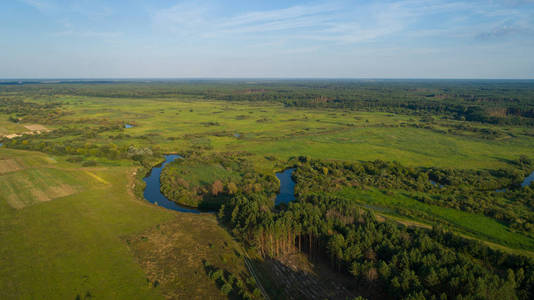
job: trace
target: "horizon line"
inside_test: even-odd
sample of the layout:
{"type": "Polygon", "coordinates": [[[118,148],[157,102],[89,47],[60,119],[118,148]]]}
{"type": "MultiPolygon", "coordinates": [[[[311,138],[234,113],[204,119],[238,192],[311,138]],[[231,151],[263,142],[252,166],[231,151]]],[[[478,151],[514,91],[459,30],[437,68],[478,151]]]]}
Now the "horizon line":
{"type": "Polygon", "coordinates": [[[110,81],[125,81],[152,80],[156,81],[167,80],[506,80],[513,81],[511,80],[523,81],[534,80],[534,77],[526,78],[517,78],[467,77],[385,77],[11,77],[0,77],[0,82],[29,81],[95,81],[109,80],[110,81]]]}

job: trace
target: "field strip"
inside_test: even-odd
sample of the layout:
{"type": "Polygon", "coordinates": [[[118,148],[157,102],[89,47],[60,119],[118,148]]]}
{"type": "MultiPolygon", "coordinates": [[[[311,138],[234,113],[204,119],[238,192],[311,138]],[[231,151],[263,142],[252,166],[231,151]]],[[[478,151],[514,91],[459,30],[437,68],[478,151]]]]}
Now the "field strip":
{"type": "Polygon", "coordinates": [[[111,184],[107,181],[103,179],[97,175],[89,171],[85,170],[84,172],[88,175],[92,177],[98,181],[105,184],[109,185],[111,184]]]}

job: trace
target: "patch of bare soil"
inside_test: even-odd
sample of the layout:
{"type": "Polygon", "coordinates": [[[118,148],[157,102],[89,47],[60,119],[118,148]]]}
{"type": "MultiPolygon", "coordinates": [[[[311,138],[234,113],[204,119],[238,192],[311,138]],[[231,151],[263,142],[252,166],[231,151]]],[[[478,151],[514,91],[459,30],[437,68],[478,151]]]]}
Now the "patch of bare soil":
{"type": "Polygon", "coordinates": [[[317,262],[311,263],[303,253],[296,253],[275,259],[266,259],[259,265],[265,275],[268,276],[271,283],[279,292],[274,299],[352,299],[358,296],[363,296],[370,299],[383,299],[381,295],[377,295],[376,291],[368,286],[362,286],[353,278],[347,275],[336,272],[324,262],[317,262]]]}
{"type": "Polygon", "coordinates": [[[5,160],[0,160],[0,174],[2,174],[17,171],[23,169],[23,167],[17,160],[13,159],[3,159],[5,160]]]}

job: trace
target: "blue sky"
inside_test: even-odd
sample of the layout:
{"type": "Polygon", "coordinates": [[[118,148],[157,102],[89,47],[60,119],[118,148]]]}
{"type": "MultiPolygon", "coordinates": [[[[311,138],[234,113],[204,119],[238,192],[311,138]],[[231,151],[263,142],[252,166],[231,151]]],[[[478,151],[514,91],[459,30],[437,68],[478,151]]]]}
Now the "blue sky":
{"type": "Polygon", "coordinates": [[[439,0],[361,1],[272,1],[166,1],[34,0],[1,0],[0,5],[0,78],[119,78],[140,77],[144,78],[195,77],[322,77],[351,78],[534,78],[534,0],[443,1],[439,0]]]}

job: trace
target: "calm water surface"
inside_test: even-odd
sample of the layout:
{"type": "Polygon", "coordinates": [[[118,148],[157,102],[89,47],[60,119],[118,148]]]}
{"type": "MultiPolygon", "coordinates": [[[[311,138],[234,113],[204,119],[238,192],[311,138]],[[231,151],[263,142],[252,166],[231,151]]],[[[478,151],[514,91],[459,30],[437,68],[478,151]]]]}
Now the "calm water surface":
{"type": "Polygon", "coordinates": [[[528,186],[530,185],[533,180],[534,182],[534,172],[532,172],[529,176],[525,178],[521,185],[523,187],[528,186]]]}
{"type": "Polygon", "coordinates": [[[180,155],[171,154],[165,156],[165,162],[158,166],[153,168],[148,176],[143,179],[146,183],[146,187],[143,194],[145,199],[150,202],[169,209],[178,211],[182,212],[195,213],[201,213],[198,209],[186,207],[178,204],[168,199],[161,193],[160,188],[160,176],[163,169],[167,164],[179,158],[182,159],[180,155]]]}
{"type": "Polygon", "coordinates": [[[294,167],[283,171],[284,172],[276,173],[276,177],[280,180],[280,191],[276,198],[275,205],[282,203],[288,203],[295,200],[295,196],[294,192],[295,184],[291,176],[295,169],[294,167]]]}

